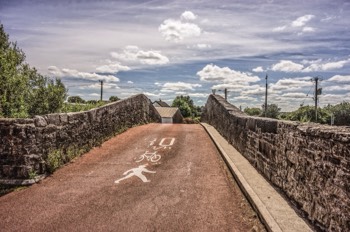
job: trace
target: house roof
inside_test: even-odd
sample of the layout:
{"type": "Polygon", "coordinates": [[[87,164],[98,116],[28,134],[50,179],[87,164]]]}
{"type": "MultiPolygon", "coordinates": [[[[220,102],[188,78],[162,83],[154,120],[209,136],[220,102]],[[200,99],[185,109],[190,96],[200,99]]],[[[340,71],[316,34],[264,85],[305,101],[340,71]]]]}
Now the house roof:
{"type": "Polygon", "coordinates": [[[159,100],[160,101],[156,101],[152,104],[157,104],[161,107],[170,107],[166,102],[159,100]]]}
{"type": "Polygon", "coordinates": [[[173,117],[175,115],[178,110],[178,108],[174,107],[155,107],[159,114],[162,118],[165,117],[173,117]]]}

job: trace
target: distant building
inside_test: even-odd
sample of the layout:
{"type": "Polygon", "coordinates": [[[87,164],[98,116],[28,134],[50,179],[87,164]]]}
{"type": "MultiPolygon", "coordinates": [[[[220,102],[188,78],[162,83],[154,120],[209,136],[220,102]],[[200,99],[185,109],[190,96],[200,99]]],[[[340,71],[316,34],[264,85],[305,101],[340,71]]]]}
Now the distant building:
{"type": "Polygon", "coordinates": [[[155,101],[153,102],[153,106],[158,107],[170,107],[168,104],[160,99],[158,100],[160,101],[155,101]]]}
{"type": "Polygon", "coordinates": [[[175,107],[155,107],[157,111],[161,117],[161,122],[164,123],[182,123],[183,121],[183,117],[179,109],[175,107]]]}

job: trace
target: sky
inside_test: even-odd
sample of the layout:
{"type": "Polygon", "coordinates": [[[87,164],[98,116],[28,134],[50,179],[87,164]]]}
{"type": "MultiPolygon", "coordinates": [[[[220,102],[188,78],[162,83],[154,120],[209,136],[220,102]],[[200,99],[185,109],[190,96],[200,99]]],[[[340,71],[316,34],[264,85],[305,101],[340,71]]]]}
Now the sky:
{"type": "Polygon", "coordinates": [[[225,88],[228,88],[228,101],[238,107],[260,107],[264,104],[265,94],[266,74],[268,85],[268,104],[276,104],[284,111],[293,111],[301,105],[314,105],[315,84],[312,80],[316,77],[320,77],[319,86],[323,90],[319,98],[319,105],[336,104],[350,99],[350,0],[310,0],[306,1],[294,0],[196,0],[192,1],[152,0],[115,1],[109,0],[0,0],[0,22],[10,36],[26,54],[26,61],[43,75],[60,78],[67,87],[69,96],[80,96],[87,100],[100,99],[100,81],[104,82],[104,90],[103,99],[107,100],[111,96],[126,97],[144,92],[152,101],[161,99],[171,104],[174,98],[179,95],[189,95],[197,105],[203,105],[214,88],[217,94],[223,94],[225,88]]]}

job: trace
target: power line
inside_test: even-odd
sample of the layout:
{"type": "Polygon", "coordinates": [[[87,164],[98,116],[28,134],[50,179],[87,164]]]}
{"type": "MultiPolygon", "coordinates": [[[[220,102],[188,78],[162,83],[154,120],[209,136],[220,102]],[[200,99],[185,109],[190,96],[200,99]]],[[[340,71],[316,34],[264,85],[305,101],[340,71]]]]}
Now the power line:
{"type": "Polygon", "coordinates": [[[306,96],[303,100],[303,102],[299,105],[302,106],[303,106],[306,98],[309,97],[309,94],[311,90],[313,87],[314,86],[311,86],[306,96]]]}

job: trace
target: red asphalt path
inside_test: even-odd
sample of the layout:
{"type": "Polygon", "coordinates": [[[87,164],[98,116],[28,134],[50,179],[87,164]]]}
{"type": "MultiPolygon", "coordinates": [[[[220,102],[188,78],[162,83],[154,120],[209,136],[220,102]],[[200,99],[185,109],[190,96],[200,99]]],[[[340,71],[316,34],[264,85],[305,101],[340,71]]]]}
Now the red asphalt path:
{"type": "Polygon", "coordinates": [[[149,124],[131,129],[107,141],[100,147],[94,149],[58,170],[52,175],[39,183],[25,189],[8,194],[0,198],[0,231],[248,231],[252,229],[259,230],[263,228],[225,167],[216,148],[203,128],[199,125],[191,125],[179,124],[175,125],[149,124]],[[147,156],[141,161],[143,153],[147,156]],[[114,182],[123,178],[118,184],[114,182]]]}

